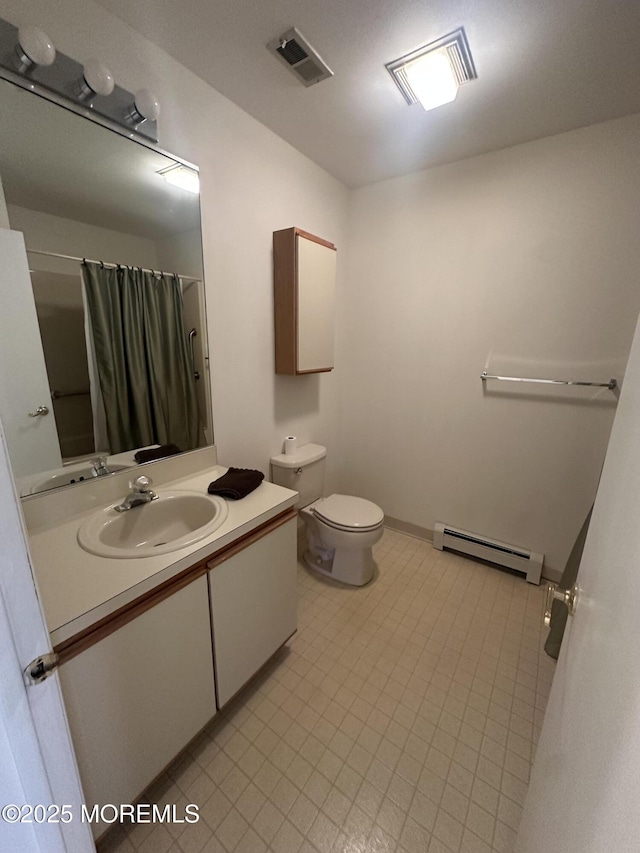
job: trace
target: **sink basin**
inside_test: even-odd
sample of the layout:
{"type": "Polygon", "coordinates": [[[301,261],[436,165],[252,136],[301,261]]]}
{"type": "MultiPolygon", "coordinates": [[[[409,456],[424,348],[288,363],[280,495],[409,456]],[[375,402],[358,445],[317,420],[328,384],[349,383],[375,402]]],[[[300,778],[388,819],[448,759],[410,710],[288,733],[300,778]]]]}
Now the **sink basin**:
{"type": "Polygon", "coordinates": [[[82,524],[78,532],[78,542],[86,551],[100,556],[125,559],[153,556],[179,550],[207,537],[223,524],[228,514],[228,507],[224,499],[193,491],[176,491],[161,492],[157,499],[121,513],[111,506],[91,517],[82,524]]]}

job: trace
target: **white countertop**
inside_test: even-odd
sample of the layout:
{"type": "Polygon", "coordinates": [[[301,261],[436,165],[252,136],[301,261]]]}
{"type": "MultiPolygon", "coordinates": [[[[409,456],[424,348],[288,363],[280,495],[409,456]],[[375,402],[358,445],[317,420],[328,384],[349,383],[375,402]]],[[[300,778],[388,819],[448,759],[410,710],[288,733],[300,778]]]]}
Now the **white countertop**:
{"type": "MultiPolygon", "coordinates": [[[[29,542],[40,598],[49,632],[54,646],[83,630],[202,559],[213,554],[297,503],[298,493],[264,481],[257,489],[241,500],[227,502],[229,510],[226,520],[214,533],[192,545],[167,554],[133,559],[112,559],[93,555],[82,549],[77,540],[78,529],[83,522],[97,511],[95,507],[78,513],[67,519],[33,530],[29,542]]],[[[157,488],[157,492],[182,489],[207,493],[208,484],[228,470],[223,466],[216,466],[201,473],[190,475],[164,483],[157,488]]]]}

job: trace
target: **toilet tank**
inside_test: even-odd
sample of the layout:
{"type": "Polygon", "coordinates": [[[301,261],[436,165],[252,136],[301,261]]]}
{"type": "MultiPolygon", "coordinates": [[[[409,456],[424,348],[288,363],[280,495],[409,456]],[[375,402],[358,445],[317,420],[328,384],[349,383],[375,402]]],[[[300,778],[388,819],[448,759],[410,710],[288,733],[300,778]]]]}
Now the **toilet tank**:
{"type": "Polygon", "coordinates": [[[281,454],[271,458],[272,483],[300,492],[299,507],[304,507],[323,496],[325,469],[326,447],[314,444],[308,444],[300,447],[292,454],[281,454]]]}

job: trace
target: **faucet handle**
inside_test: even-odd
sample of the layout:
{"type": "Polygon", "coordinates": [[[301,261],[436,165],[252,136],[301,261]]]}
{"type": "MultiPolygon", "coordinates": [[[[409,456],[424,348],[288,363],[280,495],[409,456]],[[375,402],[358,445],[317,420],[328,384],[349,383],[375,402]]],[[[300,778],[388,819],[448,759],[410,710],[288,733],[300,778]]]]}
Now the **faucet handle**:
{"type": "Polygon", "coordinates": [[[141,475],[136,478],[130,483],[130,487],[136,492],[142,493],[149,492],[152,484],[152,479],[144,475],[141,475]]]}

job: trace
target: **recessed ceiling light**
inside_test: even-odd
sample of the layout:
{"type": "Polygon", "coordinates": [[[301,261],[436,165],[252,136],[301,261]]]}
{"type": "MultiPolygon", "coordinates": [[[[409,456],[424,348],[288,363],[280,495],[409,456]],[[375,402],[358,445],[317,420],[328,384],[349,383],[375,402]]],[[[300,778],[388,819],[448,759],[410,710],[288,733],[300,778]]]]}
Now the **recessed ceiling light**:
{"type": "Polygon", "coordinates": [[[196,171],[182,164],[175,164],[158,172],[167,182],[195,194],[199,194],[199,176],[196,171]]]}
{"type": "Polygon", "coordinates": [[[385,66],[391,75],[409,104],[420,102],[426,111],[455,100],[459,86],[477,78],[477,74],[463,27],[459,29],[400,58],[389,63],[385,66]]]}

